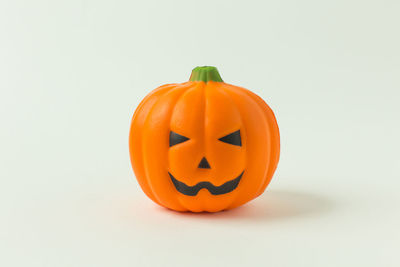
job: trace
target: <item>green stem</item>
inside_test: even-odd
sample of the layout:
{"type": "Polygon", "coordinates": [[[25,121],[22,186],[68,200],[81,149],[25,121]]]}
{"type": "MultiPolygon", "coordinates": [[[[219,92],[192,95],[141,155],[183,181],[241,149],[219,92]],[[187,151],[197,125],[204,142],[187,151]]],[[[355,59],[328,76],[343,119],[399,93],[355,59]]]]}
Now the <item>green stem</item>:
{"type": "Polygon", "coordinates": [[[223,81],[216,67],[208,66],[200,66],[202,67],[197,67],[193,69],[190,77],[189,81],[202,81],[206,83],[209,81],[222,82],[224,82],[223,81]]]}

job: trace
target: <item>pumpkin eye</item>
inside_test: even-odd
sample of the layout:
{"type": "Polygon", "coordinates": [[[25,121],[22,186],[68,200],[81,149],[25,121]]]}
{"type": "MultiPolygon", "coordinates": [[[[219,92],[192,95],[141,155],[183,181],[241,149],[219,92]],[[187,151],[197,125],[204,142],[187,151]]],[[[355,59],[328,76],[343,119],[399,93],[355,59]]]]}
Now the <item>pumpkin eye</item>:
{"type": "Polygon", "coordinates": [[[170,131],[169,141],[169,145],[170,147],[186,141],[190,139],[186,137],[176,133],[172,131],[170,131]]]}
{"type": "Polygon", "coordinates": [[[236,131],[223,137],[218,139],[220,141],[230,144],[238,146],[242,146],[241,141],[240,129],[236,131]]]}

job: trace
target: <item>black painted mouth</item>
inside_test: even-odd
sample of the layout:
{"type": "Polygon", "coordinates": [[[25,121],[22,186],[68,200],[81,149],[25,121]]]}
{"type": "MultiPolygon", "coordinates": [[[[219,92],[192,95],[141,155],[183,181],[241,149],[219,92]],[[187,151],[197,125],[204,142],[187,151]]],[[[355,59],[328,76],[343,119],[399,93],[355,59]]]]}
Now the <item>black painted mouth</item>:
{"type": "Polygon", "coordinates": [[[215,186],[211,183],[206,181],[202,182],[200,182],[197,184],[193,186],[189,186],[184,183],[179,181],[169,172],[168,173],[177,191],[185,195],[190,196],[196,196],[201,189],[205,188],[213,195],[218,195],[225,194],[231,192],[236,189],[241,179],[244,172],[244,170],[238,177],[225,183],[220,186],[215,186]]]}

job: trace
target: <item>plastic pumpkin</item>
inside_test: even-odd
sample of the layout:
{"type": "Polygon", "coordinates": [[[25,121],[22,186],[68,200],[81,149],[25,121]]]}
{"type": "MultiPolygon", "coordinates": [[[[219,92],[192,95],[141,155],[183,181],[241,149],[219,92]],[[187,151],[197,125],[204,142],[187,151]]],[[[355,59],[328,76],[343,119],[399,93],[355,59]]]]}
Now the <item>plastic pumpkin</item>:
{"type": "Polygon", "coordinates": [[[206,212],[214,212],[234,208],[251,200],[263,193],[269,183],[278,164],[280,147],[279,130],[274,114],[267,104],[258,96],[247,89],[224,83],[215,67],[204,66],[193,69],[190,80],[184,83],[163,85],[147,95],[136,109],[132,120],[129,139],[131,162],[138,181],[145,194],[156,203],[167,208],[178,211],[206,212]]]}

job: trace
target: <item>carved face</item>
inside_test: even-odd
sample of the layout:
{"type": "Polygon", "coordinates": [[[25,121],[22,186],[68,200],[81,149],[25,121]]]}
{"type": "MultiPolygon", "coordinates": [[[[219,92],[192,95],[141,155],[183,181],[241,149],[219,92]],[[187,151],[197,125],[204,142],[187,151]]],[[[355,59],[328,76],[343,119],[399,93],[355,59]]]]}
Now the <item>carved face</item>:
{"type": "MultiPolygon", "coordinates": [[[[220,195],[229,193],[236,189],[243,175],[244,171],[242,171],[237,177],[218,186],[216,186],[212,183],[208,181],[203,181],[196,184],[197,185],[190,186],[178,180],[169,172],[170,177],[176,189],[181,193],[188,196],[196,196],[199,191],[204,188],[208,190],[212,195],[220,195]]],[[[240,129],[234,132],[223,137],[218,139],[220,141],[229,144],[242,147],[241,140],[240,129]]],[[[170,134],[170,139],[169,143],[171,147],[190,140],[188,137],[183,136],[171,131],[170,134]]],[[[203,157],[198,164],[197,168],[202,169],[212,169],[206,157],[203,157]]]]}
{"type": "Polygon", "coordinates": [[[157,89],[144,99],[136,111],[132,123],[130,138],[130,148],[132,163],[137,178],[145,193],[158,204],[178,211],[218,211],[238,206],[256,197],[264,191],[271,178],[277,164],[279,155],[279,133],[273,113],[262,99],[247,90],[220,82],[190,82],[163,86],[157,89]]]}

